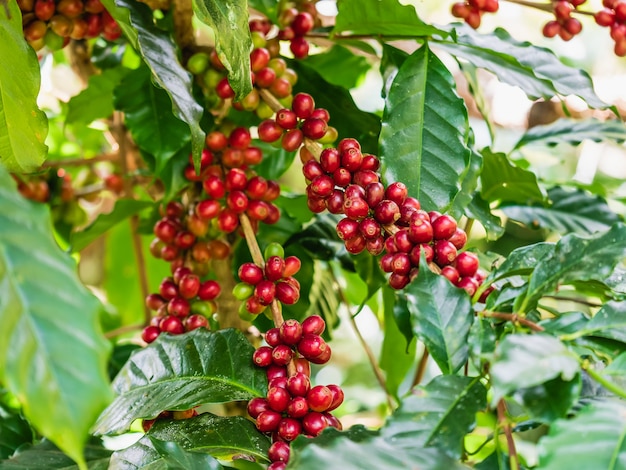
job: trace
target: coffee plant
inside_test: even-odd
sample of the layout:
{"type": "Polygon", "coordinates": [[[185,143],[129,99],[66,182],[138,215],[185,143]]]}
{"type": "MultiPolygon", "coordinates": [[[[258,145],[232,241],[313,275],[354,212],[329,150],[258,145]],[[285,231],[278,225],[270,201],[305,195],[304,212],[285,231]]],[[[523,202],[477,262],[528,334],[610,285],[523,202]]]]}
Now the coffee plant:
{"type": "Polygon", "coordinates": [[[0,469],[410,469],[626,469],[626,251],[623,96],[600,98],[593,89],[591,53],[603,67],[619,69],[626,54],[626,0],[411,2],[391,0],[0,0],[0,469]],[[523,130],[495,117],[496,88],[522,94],[530,112],[523,130]],[[580,54],[561,60],[561,41],[570,41],[580,54]]]}

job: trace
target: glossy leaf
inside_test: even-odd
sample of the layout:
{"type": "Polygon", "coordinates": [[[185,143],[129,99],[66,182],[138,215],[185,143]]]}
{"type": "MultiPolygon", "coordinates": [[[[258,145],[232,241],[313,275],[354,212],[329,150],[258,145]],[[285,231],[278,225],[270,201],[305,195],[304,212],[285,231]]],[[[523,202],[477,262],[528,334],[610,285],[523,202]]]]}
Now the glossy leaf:
{"type": "Polygon", "coordinates": [[[216,49],[221,62],[227,69],[229,82],[236,94],[235,99],[240,100],[252,91],[252,85],[250,77],[250,51],[252,45],[248,23],[248,16],[247,1],[235,0],[193,0],[194,11],[200,20],[211,27],[215,33],[216,49]]]}
{"type": "Polygon", "coordinates": [[[380,145],[384,179],[388,182],[401,181],[409,187],[409,195],[418,198],[425,210],[444,210],[448,208],[461,188],[458,178],[465,173],[470,160],[470,153],[467,147],[468,118],[464,102],[456,95],[453,77],[441,62],[425,44],[409,57],[400,68],[386,98],[382,127],[379,141],[380,145]]]}
{"type": "Polygon", "coordinates": [[[497,343],[497,332],[493,322],[483,317],[479,317],[474,322],[471,328],[468,342],[470,349],[470,356],[475,366],[478,370],[482,370],[483,365],[491,360],[494,351],[497,343]]]}
{"type": "Polygon", "coordinates": [[[470,160],[469,164],[462,175],[458,178],[461,182],[461,189],[454,199],[452,206],[450,207],[449,214],[457,219],[461,217],[474,198],[478,184],[479,176],[482,171],[483,161],[483,156],[472,148],[470,148],[470,160]]]}
{"type": "Polygon", "coordinates": [[[255,145],[262,149],[263,153],[263,159],[260,164],[254,166],[254,170],[260,175],[268,179],[276,180],[286,172],[291,166],[296,156],[297,152],[288,152],[281,148],[277,148],[269,144],[261,142],[255,142],[255,145]]]}
{"type": "Polygon", "coordinates": [[[515,145],[514,149],[518,149],[527,145],[555,145],[559,143],[568,143],[576,146],[586,139],[596,141],[608,141],[623,142],[626,138],[626,128],[622,122],[614,120],[602,121],[593,118],[585,120],[576,120],[562,118],[550,124],[535,126],[527,131],[515,145]]]}
{"type": "Polygon", "coordinates": [[[154,172],[160,173],[171,158],[179,151],[188,144],[190,140],[189,127],[172,114],[163,111],[169,108],[170,99],[164,90],[156,87],[152,84],[150,70],[146,67],[140,67],[127,75],[115,91],[115,103],[117,108],[125,113],[125,123],[138,147],[151,155],[155,158],[154,172]]]}
{"type": "Polygon", "coordinates": [[[495,269],[493,269],[486,279],[488,283],[494,282],[501,279],[517,275],[528,275],[541,260],[552,256],[555,250],[555,243],[541,242],[535,244],[518,248],[512,251],[506,259],[495,269]]]}
{"type": "Polygon", "coordinates": [[[242,417],[219,417],[206,412],[196,417],[183,420],[158,420],[146,435],[137,442],[129,447],[114,453],[111,459],[111,466],[119,470],[144,468],[150,465],[165,463],[168,453],[159,452],[154,445],[155,441],[177,443],[185,453],[208,454],[217,458],[229,459],[234,455],[243,454],[252,456],[262,461],[267,460],[267,453],[270,444],[268,438],[259,432],[251,421],[242,417]]]}
{"type": "Polygon", "coordinates": [[[114,110],[113,101],[113,97],[114,91],[129,70],[121,67],[104,69],[101,74],[94,75],[90,77],[87,87],[77,95],[71,98],[68,104],[68,109],[66,121],[67,124],[81,123],[82,124],[89,124],[95,120],[111,116],[114,110]]]}
{"type": "Polygon", "coordinates": [[[580,367],[576,355],[565,347],[563,343],[556,338],[545,334],[534,334],[530,335],[512,334],[505,337],[496,348],[495,359],[491,364],[490,371],[493,388],[492,404],[519,389],[531,387],[543,384],[555,378],[559,378],[566,382],[574,380],[580,372],[580,367]]]}
{"type": "Polygon", "coordinates": [[[474,316],[470,300],[465,290],[457,288],[444,277],[431,272],[423,258],[420,262],[418,278],[405,288],[408,295],[408,306],[414,333],[423,341],[432,357],[444,374],[455,374],[467,361],[469,351],[467,340],[474,316]]]}
{"type": "Polygon", "coordinates": [[[18,397],[26,417],[40,433],[54,442],[76,462],[82,461],[82,449],[90,427],[111,398],[106,375],[106,361],[110,347],[102,336],[98,323],[99,301],[79,282],[74,261],[58,247],[52,235],[48,206],[29,202],[17,193],[13,179],[0,166],[0,227],[11,227],[11,230],[0,230],[0,322],[3,326],[0,330],[0,383],[18,397]]]}
{"type": "Polygon", "coordinates": [[[566,381],[558,377],[541,384],[530,387],[517,389],[513,394],[513,399],[523,405],[533,419],[543,421],[548,423],[565,416],[570,409],[577,403],[580,398],[581,390],[581,377],[579,373],[573,380],[566,381]]]}
{"type": "Polygon", "coordinates": [[[409,55],[409,54],[400,49],[396,48],[385,43],[382,43],[382,55],[380,67],[380,71],[383,78],[382,98],[386,98],[400,68],[409,55]]]}
{"type": "Polygon", "coordinates": [[[464,24],[455,24],[451,26],[455,33],[455,42],[448,39],[438,42],[438,46],[456,56],[467,60],[477,67],[484,68],[494,73],[501,81],[520,88],[532,99],[543,98],[549,99],[557,95],[578,95],[590,106],[596,108],[605,108],[609,106],[598,98],[594,91],[592,82],[588,74],[582,69],[568,66],[561,62],[553,52],[546,48],[535,46],[528,42],[515,41],[505,29],[497,28],[493,33],[481,34],[464,24]]]}
{"type": "Polygon", "coordinates": [[[539,453],[539,468],[547,470],[560,470],[566,468],[588,468],[614,470],[626,467],[626,449],[624,445],[624,439],[626,435],[626,406],[621,402],[610,400],[593,402],[572,419],[562,419],[551,424],[548,435],[541,438],[538,445],[539,453]]]}
{"type": "Polygon", "coordinates": [[[436,27],[424,23],[417,15],[415,8],[411,5],[403,5],[398,2],[382,2],[378,0],[342,0],[338,5],[338,13],[333,33],[349,32],[353,34],[418,37],[429,36],[436,33],[447,34],[436,27]]]}
{"type": "Polygon", "coordinates": [[[370,66],[366,58],[360,55],[355,54],[348,49],[339,45],[335,45],[326,52],[309,56],[306,60],[305,63],[317,71],[325,80],[334,85],[349,89],[356,87],[361,82],[365,75],[369,71],[370,66]],[[336,66],[341,63],[341,67],[336,66]]]}
{"type": "Polygon", "coordinates": [[[419,468],[421,470],[458,470],[468,468],[450,458],[442,452],[435,448],[424,448],[417,446],[402,448],[395,445],[391,442],[360,426],[354,426],[345,432],[340,432],[332,428],[324,431],[318,438],[312,439],[299,438],[293,442],[287,470],[318,470],[322,468],[370,470],[419,468]]]}
{"type": "Polygon", "coordinates": [[[410,396],[404,399],[401,405],[387,421],[381,431],[381,435],[388,441],[403,448],[436,446],[455,459],[460,459],[463,452],[463,439],[475,426],[476,412],[486,407],[486,389],[477,378],[453,376],[439,376],[432,380],[428,385],[417,387],[410,396]]]}
{"type": "Polygon", "coordinates": [[[493,153],[488,149],[484,149],[482,153],[484,158],[483,165],[483,170],[481,174],[481,196],[488,202],[499,201],[517,202],[525,204],[529,201],[541,201],[545,199],[544,195],[538,184],[536,175],[530,171],[522,169],[513,163],[502,153],[493,153]]]}
{"type": "MultiPolygon", "coordinates": [[[[41,442],[32,446],[28,445],[21,448],[18,451],[11,459],[0,461],[0,469],[7,470],[53,470],[57,469],[62,470],[79,470],[79,467],[73,461],[51,442],[46,439],[41,442]]],[[[104,447],[100,442],[94,440],[85,446],[84,451],[84,459],[86,466],[89,470],[107,470],[109,467],[109,461],[112,452],[104,447]]]]}
{"type": "Polygon", "coordinates": [[[590,336],[600,337],[614,340],[626,343],[626,302],[620,302],[612,301],[603,305],[601,309],[583,326],[583,325],[569,336],[573,337],[590,336]]]}
{"type": "Polygon", "coordinates": [[[362,253],[354,257],[354,262],[356,271],[367,286],[367,297],[364,301],[368,299],[384,285],[388,282],[383,272],[379,266],[378,259],[367,252],[362,252],[362,253]]]}
{"type": "Polygon", "coordinates": [[[165,333],[147,347],[133,354],[113,383],[114,390],[119,395],[99,418],[94,429],[96,434],[117,433],[126,430],[135,418],[155,418],[162,410],[185,410],[204,403],[218,403],[248,399],[266,394],[267,381],[263,370],[254,366],[251,359],[254,348],[240,331],[229,329],[215,332],[199,329],[182,335],[172,336],[165,333]]]}
{"type": "Polygon", "coordinates": [[[101,215],[90,225],[82,231],[73,233],[71,239],[72,251],[79,252],[100,236],[107,232],[114,226],[134,215],[154,205],[152,202],[127,199],[118,199],[113,209],[110,213],[101,215]]]}
{"type": "Polygon", "coordinates": [[[606,200],[598,196],[593,196],[582,190],[570,191],[557,186],[548,191],[548,197],[551,203],[548,207],[529,205],[505,205],[500,208],[509,218],[519,221],[532,228],[547,228],[563,234],[571,233],[588,234],[609,229],[612,224],[622,219],[608,207],[606,200]]]}
{"type": "Polygon", "coordinates": [[[0,82],[0,156],[0,162],[11,171],[24,172],[34,171],[46,158],[47,148],[44,144],[48,130],[47,116],[36,106],[41,80],[37,55],[24,39],[20,10],[16,2],[4,2],[0,12],[0,82]]]}
{"type": "Polygon", "coordinates": [[[502,224],[502,220],[496,215],[492,213],[489,203],[483,199],[479,193],[475,193],[474,197],[465,209],[465,213],[468,217],[476,220],[485,228],[488,240],[494,240],[499,238],[506,232],[502,224]]]}
{"type": "Polygon", "coordinates": [[[152,10],[144,3],[125,0],[103,0],[103,4],[120,25],[126,37],[140,54],[152,72],[154,81],[167,92],[172,102],[173,114],[188,125],[191,136],[192,150],[195,159],[199,162],[201,153],[204,146],[204,133],[200,127],[203,109],[195,100],[191,94],[192,82],[190,74],[183,68],[178,60],[178,51],[169,33],[154,25],[152,10]]]}
{"type": "Polygon", "coordinates": [[[591,280],[602,281],[610,275],[620,259],[626,257],[626,225],[619,223],[613,226],[610,230],[585,238],[572,234],[565,236],[556,244],[553,256],[540,260],[533,272],[529,280],[527,295],[523,302],[524,307],[529,305],[543,295],[555,289],[559,283],[565,283],[573,281],[587,281],[591,280]]]}
{"type": "MultiPolygon", "coordinates": [[[[32,443],[34,438],[34,434],[28,422],[17,410],[14,410],[0,403],[0,459],[5,459],[11,457],[16,450],[21,446],[27,443],[32,443]]],[[[0,462],[0,469],[2,465],[0,462]]]]}

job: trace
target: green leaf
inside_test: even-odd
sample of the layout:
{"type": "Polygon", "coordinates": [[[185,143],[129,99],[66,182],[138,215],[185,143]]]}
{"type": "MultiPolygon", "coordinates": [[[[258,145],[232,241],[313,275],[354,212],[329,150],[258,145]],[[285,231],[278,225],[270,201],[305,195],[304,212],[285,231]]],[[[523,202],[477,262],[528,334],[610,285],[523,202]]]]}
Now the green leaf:
{"type": "Polygon", "coordinates": [[[361,81],[370,69],[370,65],[365,57],[355,54],[347,48],[337,45],[335,45],[327,51],[321,54],[317,54],[307,57],[305,63],[317,71],[325,80],[334,85],[349,89],[356,87],[361,81]],[[336,65],[341,63],[341,68],[336,65]]]}
{"type": "Polygon", "coordinates": [[[410,448],[401,448],[360,426],[354,426],[345,432],[340,432],[332,428],[328,428],[318,437],[314,439],[307,439],[300,437],[292,443],[290,459],[286,470],[318,470],[322,468],[371,470],[390,469],[449,470],[468,469],[435,448],[423,448],[419,446],[414,446],[410,448]]]}
{"type": "Polygon", "coordinates": [[[260,164],[254,166],[254,170],[260,175],[268,179],[278,180],[291,166],[296,156],[296,152],[288,152],[281,148],[283,147],[278,148],[266,143],[258,141],[254,144],[263,150],[263,159],[260,164]]]}
{"type": "Polygon", "coordinates": [[[553,256],[555,249],[555,243],[541,242],[535,244],[518,248],[512,251],[506,259],[495,269],[493,269],[486,279],[486,283],[490,284],[498,280],[517,275],[526,275],[530,274],[537,264],[543,259],[553,256]]]}
{"type": "Polygon", "coordinates": [[[154,465],[167,456],[156,451],[153,445],[154,440],[178,443],[185,452],[201,452],[217,458],[230,459],[234,455],[243,454],[252,456],[261,461],[266,461],[270,443],[267,437],[259,432],[251,421],[242,417],[219,417],[207,412],[196,417],[184,420],[157,420],[147,435],[141,438],[138,442],[127,448],[114,453],[111,459],[111,467],[121,470],[140,468],[150,465],[154,465]]]}
{"type": "Polygon", "coordinates": [[[163,458],[164,469],[185,470],[220,470],[224,468],[216,459],[209,455],[195,452],[188,452],[183,449],[176,442],[164,442],[154,438],[149,438],[155,449],[163,458]]]}
{"type": "Polygon", "coordinates": [[[618,262],[626,256],[626,225],[617,222],[610,230],[585,238],[574,234],[566,235],[556,244],[554,253],[551,257],[541,259],[535,268],[529,280],[528,291],[522,303],[522,310],[545,293],[552,291],[561,283],[595,280],[601,282],[610,275],[618,262]]]}
{"type": "Polygon", "coordinates": [[[522,169],[510,161],[504,153],[494,153],[489,149],[485,148],[482,152],[484,158],[483,165],[483,170],[481,174],[481,196],[488,202],[499,201],[517,202],[525,204],[530,200],[543,201],[545,197],[538,184],[536,175],[530,171],[522,169]]]}
{"type": "Polygon", "coordinates": [[[496,349],[495,358],[490,368],[493,390],[492,403],[496,403],[503,397],[507,396],[519,389],[531,387],[543,384],[555,378],[560,378],[567,383],[573,380],[580,374],[580,369],[576,354],[572,352],[558,339],[546,334],[535,334],[529,335],[513,334],[507,336],[501,341],[496,349]]]}
{"type": "Polygon", "coordinates": [[[4,164],[10,171],[23,172],[31,172],[38,168],[46,158],[47,148],[44,144],[48,130],[47,116],[37,107],[37,97],[39,92],[41,79],[37,55],[24,39],[20,10],[16,2],[3,2],[3,8],[0,8],[0,86],[0,163],[4,164]]]}
{"type": "Polygon", "coordinates": [[[469,218],[477,220],[484,228],[487,235],[487,239],[491,240],[495,240],[504,235],[505,231],[500,218],[492,213],[488,202],[484,200],[478,192],[476,192],[470,204],[465,209],[465,215],[469,218]]]}
{"type": "Polygon", "coordinates": [[[563,118],[558,120],[553,123],[545,125],[535,126],[528,130],[515,145],[514,149],[518,149],[526,145],[538,144],[545,145],[555,145],[559,143],[568,143],[576,146],[586,139],[596,141],[608,141],[623,142],[626,138],[626,128],[623,122],[615,120],[602,121],[592,118],[580,121],[576,120],[563,118]]]}
{"type": "Polygon", "coordinates": [[[551,424],[548,435],[541,438],[538,444],[539,454],[539,467],[543,470],[581,469],[616,470],[626,467],[626,448],[624,444],[626,437],[626,406],[621,402],[609,400],[593,402],[572,419],[562,419],[551,424]]]}
{"type": "Polygon", "coordinates": [[[87,87],[76,96],[72,97],[68,103],[68,109],[66,121],[67,124],[81,123],[82,124],[89,124],[97,119],[106,118],[112,115],[114,111],[113,100],[114,91],[129,70],[122,67],[104,69],[101,74],[90,76],[87,87]]]}
{"type": "Polygon", "coordinates": [[[331,117],[329,125],[336,128],[340,138],[355,138],[360,142],[363,152],[378,154],[378,137],[380,130],[380,118],[373,114],[362,111],[356,106],[348,90],[328,83],[315,69],[300,61],[290,61],[289,66],[297,72],[298,80],[294,88],[294,94],[300,92],[310,93],[314,96],[316,107],[320,107],[328,110],[331,117]]]}
{"type": "Polygon", "coordinates": [[[154,25],[152,10],[146,4],[129,0],[103,0],[103,4],[120,25],[125,35],[141,55],[152,72],[155,83],[166,91],[172,102],[172,108],[175,115],[189,126],[194,160],[198,162],[203,148],[205,135],[200,126],[203,110],[201,106],[196,102],[191,93],[192,85],[191,75],[183,68],[178,60],[178,51],[169,33],[154,25]]]}
{"type": "Polygon", "coordinates": [[[532,228],[547,228],[563,234],[576,233],[587,235],[595,232],[608,230],[615,223],[622,219],[609,208],[605,199],[599,196],[593,196],[583,190],[569,190],[559,187],[548,190],[548,197],[551,203],[549,207],[526,205],[506,205],[499,207],[508,217],[523,223],[532,228]]]}
{"type": "Polygon", "coordinates": [[[408,298],[408,307],[414,332],[423,341],[434,360],[444,374],[454,374],[464,365],[468,358],[469,349],[467,340],[474,317],[470,299],[465,290],[457,288],[444,277],[430,271],[423,257],[421,258],[418,278],[405,288],[408,298]]]}
{"type": "Polygon", "coordinates": [[[398,2],[382,2],[378,0],[343,0],[337,4],[338,12],[333,33],[349,32],[358,35],[381,35],[417,37],[429,36],[435,34],[448,35],[445,32],[431,25],[426,24],[418,17],[414,5],[402,5],[398,2]]]}
{"type": "Polygon", "coordinates": [[[386,98],[382,127],[379,141],[380,145],[384,179],[388,182],[401,181],[407,185],[410,195],[419,199],[424,209],[446,211],[461,188],[459,181],[461,175],[465,173],[470,161],[470,153],[467,147],[468,117],[463,100],[456,95],[454,79],[443,63],[424,45],[410,56],[400,68],[386,98]]]}
{"type": "Polygon", "coordinates": [[[417,387],[409,397],[404,399],[401,405],[387,421],[381,431],[382,436],[388,441],[403,448],[436,446],[453,458],[460,459],[463,452],[463,438],[475,427],[475,413],[486,407],[486,390],[478,378],[451,376],[439,376],[432,380],[428,385],[417,387]]]}
{"type": "Polygon", "coordinates": [[[464,58],[477,67],[484,68],[494,73],[501,81],[520,88],[532,99],[544,98],[549,99],[556,95],[576,95],[585,100],[588,105],[595,108],[605,108],[609,106],[598,98],[593,89],[593,85],[589,76],[584,70],[564,65],[550,49],[535,46],[528,42],[515,41],[504,29],[498,28],[492,33],[482,34],[464,24],[454,24],[449,28],[454,29],[455,43],[447,39],[437,42],[437,46],[455,56],[464,58]]]}
{"type": "Polygon", "coordinates": [[[559,418],[564,417],[571,408],[577,403],[580,398],[581,390],[581,377],[579,373],[573,380],[566,381],[558,377],[541,384],[530,387],[517,389],[513,394],[513,399],[523,405],[533,419],[539,420],[549,423],[559,418]]]}
{"type": "Polygon", "coordinates": [[[250,52],[252,44],[248,22],[248,10],[246,1],[236,0],[193,0],[194,12],[202,22],[210,26],[214,30],[216,41],[216,50],[222,63],[228,71],[228,79],[236,95],[234,99],[238,100],[242,99],[252,91],[252,85],[250,77],[250,52]]]}
{"type": "Polygon", "coordinates": [[[450,215],[456,218],[459,219],[475,197],[478,185],[478,181],[481,171],[482,173],[483,159],[481,154],[470,148],[470,162],[463,175],[460,176],[461,185],[461,189],[454,199],[453,203],[449,211],[450,215]]]}
{"type": "Polygon", "coordinates": [[[155,418],[162,410],[185,410],[204,403],[218,403],[249,399],[266,394],[267,381],[263,370],[254,366],[251,360],[254,348],[240,331],[231,329],[214,332],[198,329],[182,335],[163,335],[145,348],[133,354],[113,383],[114,389],[119,396],[100,416],[94,428],[95,434],[116,433],[127,430],[133,420],[139,418],[155,418]]]}
{"type": "MultiPolygon", "coordinates": [[[[0,469],[7,470],[51,470],[55,469],[64,470],[78,470],[79,468],[74,462],[51,442],[46,439],[34,446],[26,446],[20,449],[11,459],[0,461],[0,469]]],[[[90,470],[108,470],[111,451],[103,447],[102,443],[94,439],[84,447],[84,461],[90,470]]]]}
{"type": "Polygon", "coordinates": [[[253,8],[267,16],[273,23],[278,23],[278,11],[279,3],[275,0],[248,0],[249,7],[253,8]]]}
{"type": "Polygon", "coordinates": [[[602,307],[584,326],[580,325],[579,329],[567,336],[568,339],[586,336],[595,336],[614,340],[626,343],[626,302],[622,302],[610,301],[602,306],[602,307]]]}
{"type": "Polygon", "coordinates": [[[383,80],[382,97],[386,98],[398,72],[405,61],[409,54],[401,50],[387,44],[383,42],[382,47],[383,52],[381,60],[380,70],[383,80]]]}
{"type": "Polygon", "coordinates": [[[483,317],[479,317],[472,325],[468,341],[470,349],[470,356],[477,370],[483,370],[484,364],[490,362],[493,353],[497,343],[497,332],[493,324],[493,322],[483,317]]]}
{"type": "Polygon", "coordinates": [[[79,282],[74,261],[58,247],[52,235],[49,210],[47,206],[26,201],[17,193],[13,179],[0,166],[0,227],[10,227],[10,230],[0,230],[0,367],[0,383],[18,397],[26,417],[40,433],[54,442],[75,461],[83,462],[82,451],[90,426],[111,398],[106,373],[106,362],[110,347],[102,336],[98,323],[99,301],[79,282]]]}
{"type": "Polygon", "coordinates": [[[29,424],[24,417],[15,410],[7,407],[0,403],[0,459],[10,458],[19,447],[26,443],[32,443],[34,438],[34,434],[29,424]]]}
{"type": "Polygon", "coordinates": [[[152,85],[150,70],[146,67],[141,67],[127,74],[115,91],[115,106],[125,113],[125,123],[138,147],[153,156],[156,160],[154,172],[159,174],[171,158],[179,151],[189,143],[190,139],[188,126],[167,111],[170,105],[170,100],[165,91],[152,85]]]}
{"type": "Polygon", "coordinates": [[[365,301],[373,296],[381,287],[387,283],[387,280],[383,272],[379,267],[378,258],[374,257],[368,252],[362,252],[361,254],[354,256],[354,260],[355,268],[357,273],[367,286],[367,298],[363,300],[365,301]]]}
{"type": "Polygon", "coordinates": [[[100,236],[119,223],[140,212],[150,207],[154,207],[154,203],[147,201],[141,201],[129,199],[118,199],[112,211],[107,214],[102,214],[90,225],[80,232],[74,232],[71,237],[72,252],[79,252],[100,236]]]}

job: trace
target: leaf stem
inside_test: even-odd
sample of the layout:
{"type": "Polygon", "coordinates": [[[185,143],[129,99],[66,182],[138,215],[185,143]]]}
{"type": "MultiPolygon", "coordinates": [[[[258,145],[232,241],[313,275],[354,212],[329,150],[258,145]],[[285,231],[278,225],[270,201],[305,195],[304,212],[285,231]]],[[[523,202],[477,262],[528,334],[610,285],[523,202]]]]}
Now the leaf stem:
{"type": "Polygon", "coordinates": [[[589,361],[583,360],[581,364],[582,369],[586,371],[589,376],[605,388],[616,395],[622,398],[626,398],[626,390],[624,390],[605,378],[600,374],[593,369],[589,361]]]}
{"type": "Polygon", "coordinates": [[[486,311],[483,311],[478,314],[484,317],[493,318],[509,321],[513,323],[518,323],[527,327],[536,332],[541,332],[546,330],[543,327],[527,319],[522,317],[515,313],[490,312],[486,311]]]}
{"type": "Polygon", "coordinates": [[[143,328],[144,324],[137,324],[133,325],[128,325],[117,328],[109,331],[104,334],[104,338],[111,339],[126,333],[137,331],[143,328]]]}
{"type": "Polygon", "coordinates": [[[429,358],[429,354],[428,350],[424,344],[424,350],[420,359],[411,387],[412,388],[420,384],[424,377],[429,358]]]}
{"type": "Polygon", "coordinates": [[[520,470],[520,466],[510,424],[506,416],[506,406],[504,399],[500,399],[497,405],[498,424],[502,427],[506,438],[510,462],[510,466],[512,470],[520,470]]]}
{"type": "Polygon", "coordinates": [[[565,296],[551,295],[545,295],[542,297],[547,298],[549,298],[562,301],[568,301],[573,302],[592,307],[602,307],[602,304],[596,302],[592,302],[585,299],[582,299],[565,296]]]}

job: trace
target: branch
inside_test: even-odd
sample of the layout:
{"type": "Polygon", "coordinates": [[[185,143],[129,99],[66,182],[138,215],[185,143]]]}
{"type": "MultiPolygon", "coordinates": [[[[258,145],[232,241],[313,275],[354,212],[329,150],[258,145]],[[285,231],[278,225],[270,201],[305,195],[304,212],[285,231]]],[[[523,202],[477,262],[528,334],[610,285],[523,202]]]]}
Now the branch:
{"type": "Polygon", "coordinates": [[[498,424],[502,427],[506,438],[510,462],[510,466],[512,470],[520,470],[520,466],[518,458],[514,440],[512,434],[511,427],[506,416],[506,406],[504,399],[500,399],[497,405],[498,424]]]}
{"type": "Polygon", "coordinates": [[[86,166],[90,166],[100,162],[111,161],[116,161],[120,156],[116,153],[107,153],[91,158],[85,158],[67,159],[48,161],[44,162],[41,168],[60,168],[67,167],[86,166]]]}
{"type": "Polygon", "coordinates": [[[420,359],[411,387],[412,388],[418,385],[422,382],[426,369],[429,357],[429,351],[424,344],[424,350],[420,359]]]}
{"type": "MultiPolygon", "coordinates": [[[[548,3],[540,3],[532,2],[524,0],[503,0],[511,3],[516,4],[533,8],[550,13],[554,12],[552,5],[552,2],[548,3]]],[[[575,9],[571,12],[584,15],[594,16],[593,12],[584,11],[575,9]]]]}
{"type": "Polygon", "coordinates": [[[128,325],[109,331],[104,334],[105,338],[110,339],[114,338],[123,334],[140,330],[145,325],[141,324],[137,324],[135,325],[128,325]]]}
{"type": "Polygon", "coordinates": [[[602,307],[602,304],[596,302],[592,302],[587,300],[564,296],[550,295],[546,295],[542,296],[545,298],[549,298],[562,301],[568,301],[573,302],[592,307],[602,307]]]}
{"type": "Polygon", "coordinates": [[[541,332],[545,330],[543,327],[525,318],[521,317],[517,314],[513,313],[514,314],[509,313],[493,312],[481,311],[479,315],[490,318],[494,318],[521,324],[537,332],[541,332]]]}

